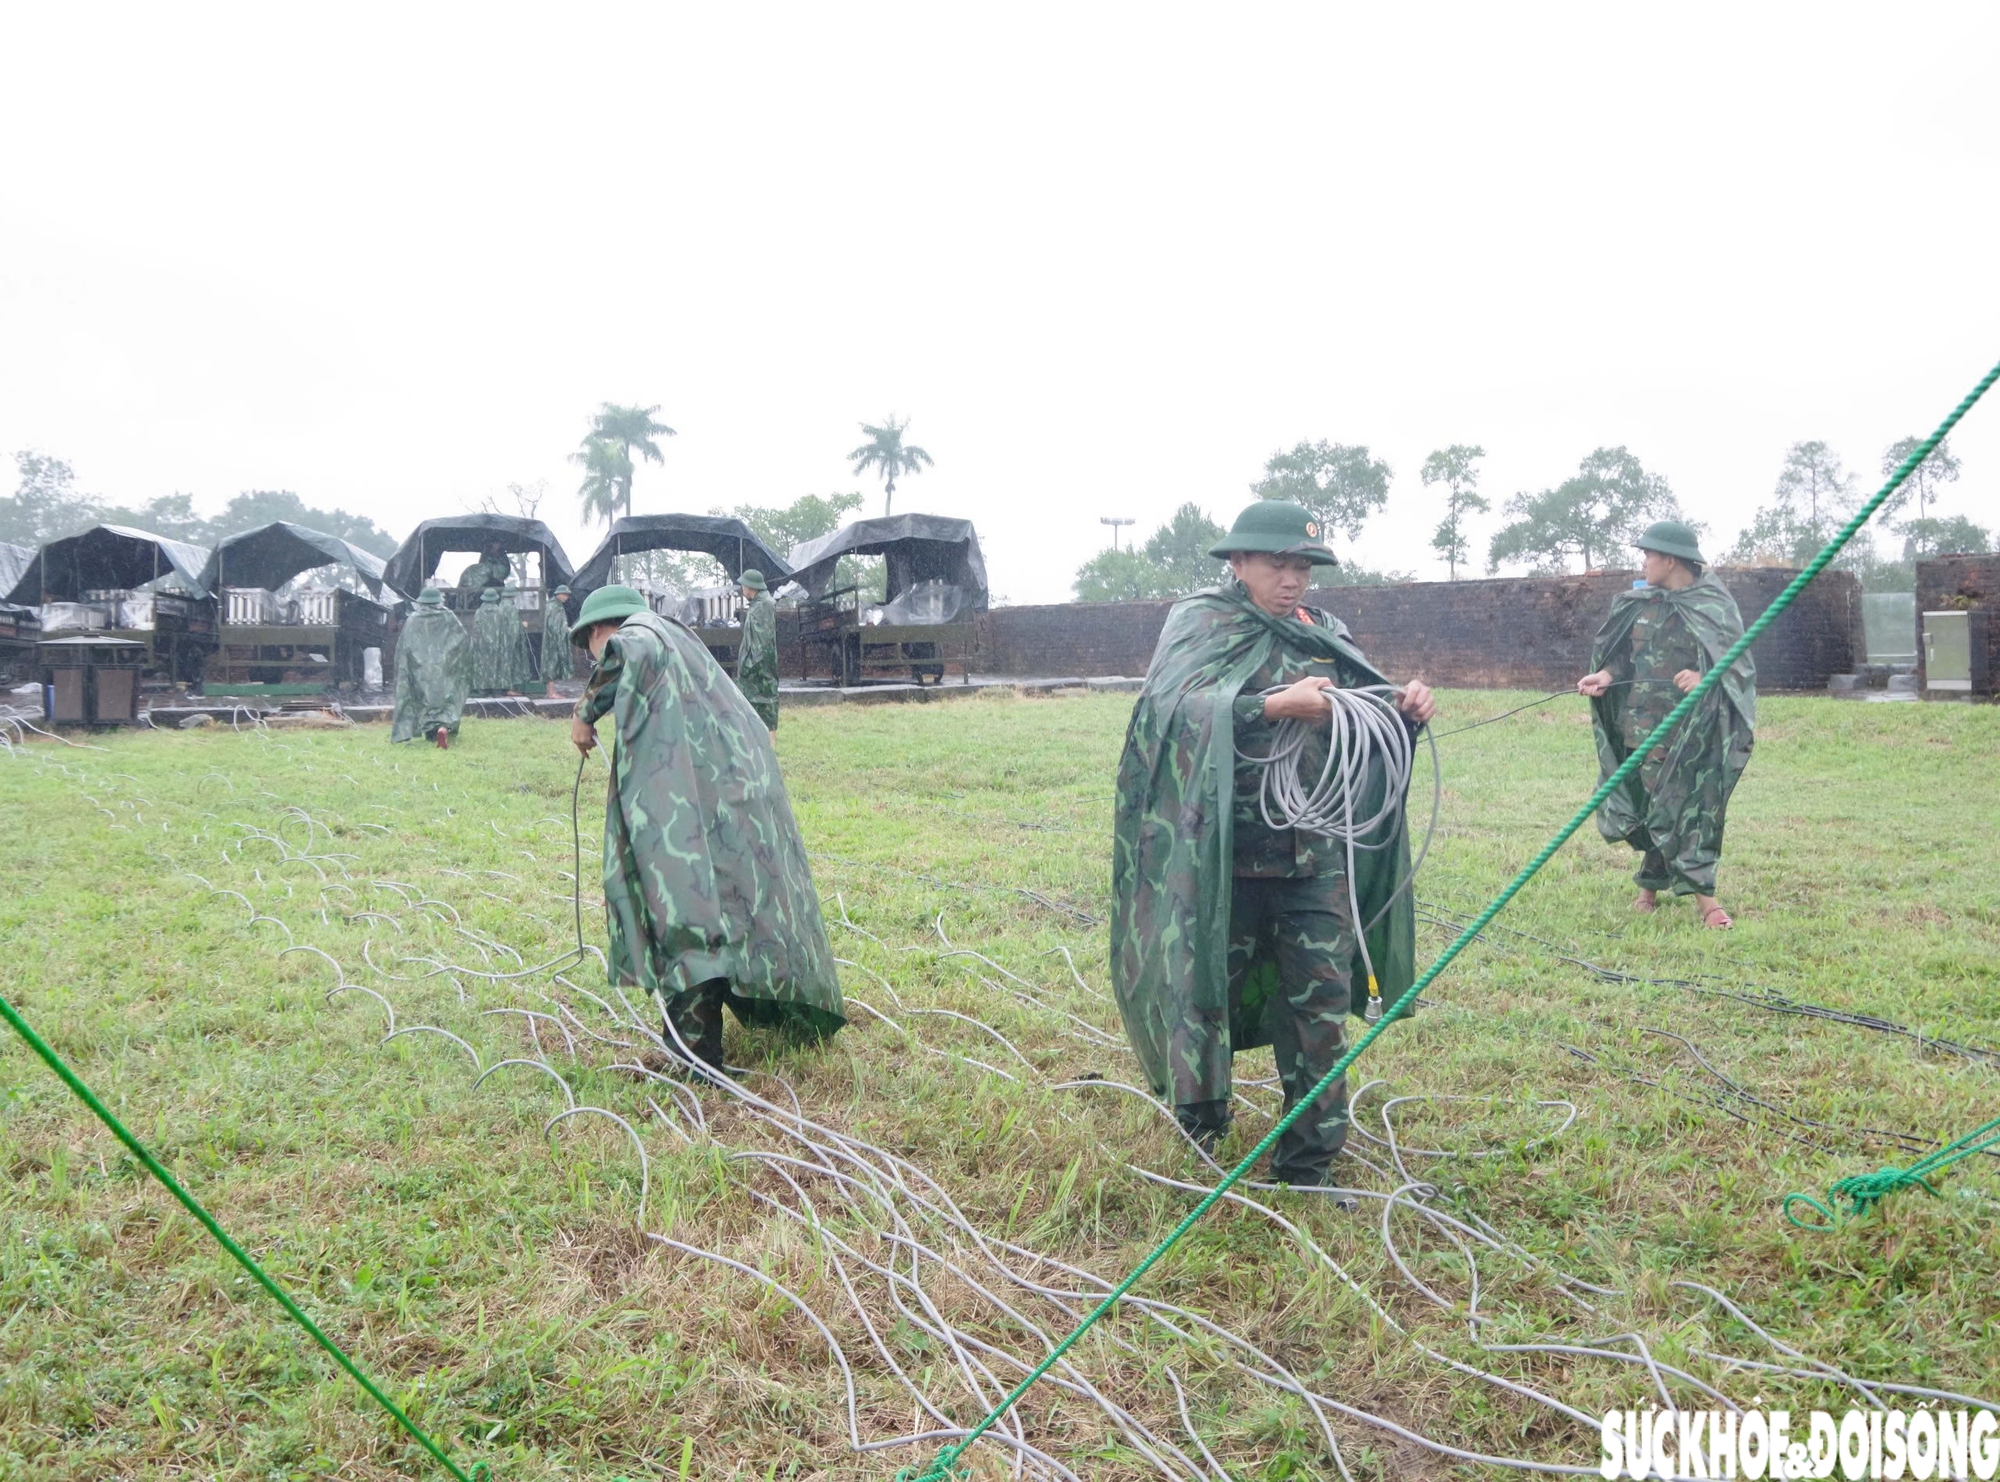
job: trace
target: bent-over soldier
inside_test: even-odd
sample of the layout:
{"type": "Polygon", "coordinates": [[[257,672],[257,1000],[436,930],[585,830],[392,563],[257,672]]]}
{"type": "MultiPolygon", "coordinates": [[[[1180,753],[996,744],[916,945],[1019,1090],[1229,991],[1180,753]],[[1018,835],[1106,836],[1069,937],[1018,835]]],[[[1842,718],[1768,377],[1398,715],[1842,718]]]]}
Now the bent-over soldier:
{"type": "Polygon", "coordinates": [[[525,633],[519,611],[511,601],[503,601],[499,590],[489,586],[481,593],[480,604],[473,621],[472,638],[474,665],[474,686],[478,691],[500,694],[519,691],[529,678],[529,658],[525,633]]]}
{"type": "MultiPolygon", "coordinates": [[[[1593,646],[1593,672],[1578,680],[1578,691],[1591,699],[1601,778],[1610,776],[1742,635],[1745,628],[1735,600],[1720,580],[1707,570],[1692,528],[1676,520],[1652,524],[1638,541],[1645,585],[1618,594],[1593,646]]],[[[1703,700],[1600,807],[1597,820],[1602,837],[1642,852],[1634,910],[1651,913],[1661,890],[1694,897],[1698,917],[1708,928],[1727,929],[1734,921],[1716,898],[1716,874],[1729,799],[1751,755],[1755,726],[1755,666],[1746,650],[1703,700]]]]}
{"type": "Polygon", "coordinates": [[[571,727],[574,742],[585,754],[596,745],[595,721],[608,714],[614,719],[615,746],[606,810],[603,869],[610,981],[656,994],[665,1006],[669,1045],[683,1045],[707,1065],[721,1069],[724,1004],[746,1025],[785,1025],[814,1038],[831,1034],[846,1022],[836,969],[804,850],[767,730],[720,665],[687,627],[650,611],[641,594],[628,586],[606,586],[588,595],[571,633],[596,661],[571,727]]]}
{"type": "Polygon", "coordinates": [[[464,593],[481,592],[488,587],[504,587],[511,578],[511,568],[503,544],[497,541],[489,541],[483,547],[480,559],[461,573],[457,583],[458,589],[464,593]]]}
{"type": "Polygon", "coordinates": [[[567,584],[559,584],[546,598],[540,653],[540,678],[546,682],[571,679],[573,673],[568,604],[570,589],[567,584]]]}
{"type": "Polygon", "coordinates": [[[736,684],[769,731],[776,731],[779,721],[779,688],[776,609],[764,575],[756,568],[745,568],[738,579],[746,604],[742,622],[742,636],[738,654],[736,684]]]}
{"type": "Polygon", "coordinates": [[[391,742],[403,742],[422,736],[433,739],[441,750],[458,731],[473,677],[470,645],[460,620],[442,606],[442,594],[435,586],[423,589],[399,636],[395,658],[395,703],[391,742]]]}
{"type": "MultiPolygon", "coordinates": [[[[1168,617],[1130,723],[1118,775],[1113,859],[1112,978],[1125,1028],[1153,1088],[1196,1142],[1211,1152],[1229,1126],[1233,1054],[1272,1044],[1289,1110],[1338,1062],[1361,956],[1356,927],[1362,925],[1381,994],[1393,1000],[1414,981],[1414,925],[1408,840],[1400,806],[1354,859],[1361,923],[1350,908],[1344,848],[1334,839],[1267,824],[1259,805],[1262,771],[1237,753],[1269,754],[1275,721],[1327,721],[1326,687],[1386,684],[1330,613],[1300,605],[1314,566],[1336,564],[1310,512],[1293,503],[1260,500],[1209,553],[1230,560],[1232,580],[1178,603],[1168,617]]],[[[1295,1185],[1319,1185],[1348,1132],[1345,1082],[1329,1087],[1274,1146],[1272,1176],[1295,1185]]],[[[1363,775],[1355,813],[1371,816],[1383,801],[1388,777],[1378,757],[1363,775]]],[[[1396,704],[1413,731],[1435,712],[1428,688],[1412,680],[1396,704]]],[[[1300,774],[1318,776],[1331,741],[1320,729],[1300,774]]]]}

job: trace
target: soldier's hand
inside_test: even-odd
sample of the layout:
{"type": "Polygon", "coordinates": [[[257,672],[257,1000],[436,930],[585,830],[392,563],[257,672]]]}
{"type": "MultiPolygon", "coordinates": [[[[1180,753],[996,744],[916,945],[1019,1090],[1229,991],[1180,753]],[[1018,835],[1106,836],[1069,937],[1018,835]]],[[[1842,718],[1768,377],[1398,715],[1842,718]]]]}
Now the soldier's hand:
{"type": "Polygon", "coordinates": [[[1320,720],[1327,715],[1327,701],[1322,691],[1334,686],[1334,680],[1321,676],[1308,676],[1267,697],[1264,706],[1264,718],[1272,722],[1291,719],[1310,721],[1320,720]]]}
{"type": "Polygon", "coordinates": [[[1699,672],[1689,669],[1681,671],[1674,676],[1674,682],[1680,691],[1684,693],[1691,691],[1700,681],[1702,676],[1699,672]]]}
{"type": "Polygon", "coordinates": [[[1601,670],[1580,678],[1577,684],[1577,692],[1584,696],[1594,698],[1604,695],[1611,686],[1612,678],[1609,672],[1601,670]]]}
{"type": "Polygon", "coordinates": [[[1397,703],[1398,710],[1410,720],[1420,724],[1428,723],[1436,714],[1436,704],[1432,691],[1421,681],[1411,680],[1404,686],[1403,693],[1397,703]]]}
{"type": "Polygon", "coordinates": [[[594,726],[578,718],[572,720],[571,739],[581,755],[587,756],[598,744],[594,726]]]}

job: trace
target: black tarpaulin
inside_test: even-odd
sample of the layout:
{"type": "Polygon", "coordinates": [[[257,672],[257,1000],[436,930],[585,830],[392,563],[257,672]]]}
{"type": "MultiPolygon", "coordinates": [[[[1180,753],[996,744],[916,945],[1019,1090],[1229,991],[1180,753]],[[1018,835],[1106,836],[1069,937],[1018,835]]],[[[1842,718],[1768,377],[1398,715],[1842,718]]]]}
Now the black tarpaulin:
{"type": "MultiPolygon", "coordinates": [[[[350,564],[374,597],[381,601],[385,562],[338,537],[288,522],[278,521],[221,539],[211,553],[200,583],[204,590],[220,591],[224,585],[275,590],[303,572],[334,563],[350,564]]],[[[392,604],[399,595],[392,590],[388,599],[392,604]]]]}
{"type": "Polygon", "coordinates": [[[537,519],[489,513],[473,513],[421,522],[385,565],[382,579],[394,590],[414,597],[428,585],[443,555],[452,552],[479,553],[488,543],[497,543],[509,554],[536,552],[542,557],[543,580],[547,587],[574,582],[574,570],[549,527],[537,519]]]}
{"type": "Polygon", "coordinates": [[[733,517],[678,514],[624,516],[612,524],[603,542],[576,572],[571,584],[579,593],[593,590],[610,582],[615,557],[659,549],[705,553],[720,561],[732,582],[747,568],[760,570],[774,591],[791,573],[790,565],[761,541],[742,520],[733,517]]]}
{"type": "Polygon", "coordinates": [[[791,553],[792,578],[817,596],[823,594],[831,583],[839,557],[883,555],[886,567],[886,598],[891,601],[919,582],[940,580],[961,588],[970,600],[973,611],[985,611],[988,604],[987,578],[972,521],[918,513],[857,520],[825,537],[799,544],[791,553]]]}
{"type": "Polygon", "coordinates": [[[206,549],[129,527],[98,525],[78,535],[51,542],[40,549],[5,598],[10,601],[33,606],[59,601],[81,601],[90,590],[133,590],[167,575],[177,575],[199,595],[210,595],[200,576],[210,554],[206,549]]]}

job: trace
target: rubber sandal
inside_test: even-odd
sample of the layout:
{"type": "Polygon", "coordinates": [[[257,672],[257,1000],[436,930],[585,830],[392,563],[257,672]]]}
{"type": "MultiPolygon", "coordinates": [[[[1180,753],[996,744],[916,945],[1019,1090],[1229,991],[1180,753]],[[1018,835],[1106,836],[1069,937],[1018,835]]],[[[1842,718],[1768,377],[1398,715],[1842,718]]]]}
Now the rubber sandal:
{"type": "Polygon", "coordinates": [[[1636,898],[1631,905],[1632,910],[1641,914],[1651,914],[1656,912],[1658,908],[1657,900],[1650,902],[1636,898]]]}
{"type": "Polygon", "coordinates": [[[1733,927],[1733,919],[1725,909],[1718,905],[1702,915],[1702,925],[1710,929],[1729,929],[1733,927]]]}

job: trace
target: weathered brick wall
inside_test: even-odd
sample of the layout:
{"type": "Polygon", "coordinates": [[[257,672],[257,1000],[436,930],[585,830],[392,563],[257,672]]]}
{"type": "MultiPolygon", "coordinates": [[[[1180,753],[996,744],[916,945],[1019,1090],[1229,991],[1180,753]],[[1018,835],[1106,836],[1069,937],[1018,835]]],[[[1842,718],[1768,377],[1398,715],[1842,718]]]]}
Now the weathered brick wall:
{"type": "MultiPolygon", "coordinates": [[[[1587,671],[1592,640],[1615,595],[1634,581],[1633,573],[1607,573],[1571,578],[1516,578],[1325,591],[1313,597],[1346,620],[1360,646],[1385,672],[1460,687],[1555,688],[1587,671]]],[[[1853,670],[1860,622],[1859,582],[1848,573],[1823,574],[1774,624],[1755,649],[1760,687],[1775,690],[1824,689],[1830,675],[1853,670]]],[[[1797,573],[1785,568],[1744,568],[1720,572],[1748,624],[1761,614],[1797,573]]]]}
{"type": "MultiPolygon", "coordinates": [[[[1616,593],[1629,587],[1634,573],[1611,573],[1569,578],[1522,578],[1316,590],[1307,599],[1345,620],[1363,650],[1389,674],[1452,686],[1555,689],[1585,673],[1592,638],[1616,593]]],[[[1171,603],[1137,602],[1000,608],[980,616],[977,672],[997,675],[1082,676],[1143,673],[1171,603]]],[[[1824,689],[1830,674],[1851,672],[1859,652],[1860,586],[1851,575],[1832,572],[1813,584],[1760,641],[1756,653],[1761,688],[1824,689]]],[[[1760,615],[1796,573],[1787,569],[1751,568],[1722,573],[1748,622],[1760,615]]]]}
{"type": "Polygon", "coordinates": [[[979,651],[975,670],[980,673],[1058,677],[1144,674],[1172,603],[1167,600],[1004,607],[978,615],[979,651]]]}
{"type": "MultiPolygon", "coordinates": [[[[1917,621],[1920,634],[1924,612],[1970,606],[1988,610],[1988,674],[2000,675],[2000,554],[1942,556],[1916,562],[1917,621]]],[[[1918,648],[1920,693],[1926,681],[1920,638],[1918,648]]]]}

